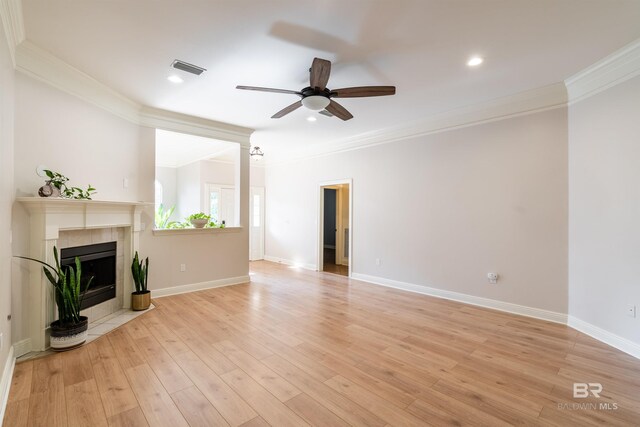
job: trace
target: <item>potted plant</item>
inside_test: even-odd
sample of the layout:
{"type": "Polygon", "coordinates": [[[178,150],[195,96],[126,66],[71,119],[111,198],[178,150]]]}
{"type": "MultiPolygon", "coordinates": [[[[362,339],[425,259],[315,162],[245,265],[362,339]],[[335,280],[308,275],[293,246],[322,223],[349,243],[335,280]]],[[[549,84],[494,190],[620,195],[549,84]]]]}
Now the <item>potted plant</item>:
{"type": "Polygon", "coordinates": [[[91,200],[91,196],[97,191],[90,184],[86,190],[76,187],[68,187],[67,184],[69,178],[57,172],[45,169],[44,171],[48,178],[44,186],[39,189],[38,194],[42,197],[61,197],[73,199],[91,200]]]}
{"type": "Polygon", "coordinates": [[[147,288],[148,276],[149,260],[148,256],[145,260],[144,263],[139,260],[138,252],[136,251],[131,268],[134,283],[136,291],[132,292],[132,309],[135,311],[140,311],[148,309],[151,301],[150,296],[150,292],[147,288]]]}
{"type": "Polygon", "coordinates": [[[193,214],[191,215],[187,218],[195,228],[204,228],[204,226],[208,224],[210,220],[210,216],[201,212],[199,213],[193,214]]]}
{"type": "Polygon", "coordinates": [[[43,272],[54,288],[56,305],[58,312],[58,319],[51,323],[50,347],[55,351],[63,351],[78,347],[86,341],[88,326],[88,317],[80,315],[80,309],[85,292],[93,279],[92,276],[82,290],[81,281],[82,272],[79,258],[75,257],[75,269],[71,266],[61,267],[59,260],[57,248],[53,247],[55,267],[36,259],[20,256],[16,257],[25,259],[43,264],[43,272]]]}

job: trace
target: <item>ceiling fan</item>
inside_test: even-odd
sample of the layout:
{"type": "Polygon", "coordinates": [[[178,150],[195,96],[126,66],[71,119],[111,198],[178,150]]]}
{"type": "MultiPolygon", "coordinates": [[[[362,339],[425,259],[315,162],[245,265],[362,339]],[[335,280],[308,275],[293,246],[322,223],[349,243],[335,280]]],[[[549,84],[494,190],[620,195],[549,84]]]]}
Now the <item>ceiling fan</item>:
{"type": "Polygon", "coordinates": [[[326,87],[329,79],[331,68],[331,61],[314,57],[310,70],[310,85],[299,91],[248,86],[237,86],[238,89],[290,94],[300,96],[300,100],[284,108],[271,117],[275,119],[283,117],[302,106],[328,116],[335,116],[345,121],[350,119],[354,116],[332,98],[349,98],[394,95],[396,90],[395,86],[368,86],[344,88],[331,90],[326,87]]]}

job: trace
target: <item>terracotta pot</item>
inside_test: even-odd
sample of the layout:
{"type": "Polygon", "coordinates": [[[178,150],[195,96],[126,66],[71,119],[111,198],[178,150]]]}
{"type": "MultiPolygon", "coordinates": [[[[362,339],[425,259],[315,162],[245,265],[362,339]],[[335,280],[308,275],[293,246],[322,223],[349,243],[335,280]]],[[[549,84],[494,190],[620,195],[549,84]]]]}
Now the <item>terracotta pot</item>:
{"type": "Polygon", "coordinates": [[[142,311],[148,309],[150,305],[151,301],[150,294],[151,296],[151,291],[147,290],[148,291],[134,292],[132,294],[132,301],[131,306],[133,311],[142,311]]]}
{"type": "Polygon", "coordinates": [[[66,325],[62,326],[58,320],[51,323],[51,327],[50,346],[53,351],[66,351],[80,346],[86,341],[88,326],[88,318],[84,316],[80,316],[80,322],[73,325],[66,325]]]}

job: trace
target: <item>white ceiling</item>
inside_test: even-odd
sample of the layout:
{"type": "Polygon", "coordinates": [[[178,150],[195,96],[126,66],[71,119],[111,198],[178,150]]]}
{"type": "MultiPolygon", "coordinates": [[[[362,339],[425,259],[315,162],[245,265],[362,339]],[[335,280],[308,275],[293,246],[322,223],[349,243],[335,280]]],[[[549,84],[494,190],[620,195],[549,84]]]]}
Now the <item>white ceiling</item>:
{"type": "Polygon", "coordinates": [[[434,0],[352,1],[338,0],[241,0],[229,1],[121,0],[99,1],[59,0],[22,0],[27,39],[102,82],[142,104],[253,128],[252,144],[261,146],[267,154],[285,150],[294,150],[426,118],[434,114],[559,82],[640,37],[640,0],[434,0]],[[297,96],[236,90],[238,84],[299,90],[308,84],[308,67],[315,56],[334,61],[329,88],[365,85],[397,85],[397,96],[339,101],[356,117],[348,122],[317,115],[317,123],[305,120],[312,113],[302,108],[279,120],[269,119],[273,113],[298,100],[297,96]],[[170,63],[177,58],[209,69],[200,77],[190,77],[181,85],[169,83],[170,63]],[[465,66],[466,59],[475,53],[486,57],[485,65],[473,70],[465,66]]]}
{"type": "Polygon", "coordinates": [[[214,139],[179,133],[161,130],[156,130],[156,166],[161,167],[170,167],[174,168],[183,166],[201,160],[211,160],[227,162],[233,162],[239,149],[238,144],[214,139]]]}

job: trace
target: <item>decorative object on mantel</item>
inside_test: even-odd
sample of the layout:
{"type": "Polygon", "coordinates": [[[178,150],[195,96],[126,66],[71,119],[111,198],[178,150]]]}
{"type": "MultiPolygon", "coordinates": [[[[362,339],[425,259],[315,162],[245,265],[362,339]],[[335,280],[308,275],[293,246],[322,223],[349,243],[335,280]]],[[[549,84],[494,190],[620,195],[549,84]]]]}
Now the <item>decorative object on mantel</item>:
{"type": "Polygon", "coordinates": [[[95,193],[96,189],[89,185],[86,191],[76,187],[68,187],[66,184],[70,179],[60,173],[45,169],[43,171],[49,179],[46,182],[38,191],[38,195],[41,197],[61,197],[73,199],[91,200],[91,195],[95,193]]]}
{"type": "Polygon", "coordinates": [[[82,345],[87,340],[88,318],[80,315],[80,309],[85,292],[93,279],[93,275],[82,290],[80,258],[75,258],[75,269],[71,266],[62,268],[60,264],[57,249],[54,245],[53,251],[55,262],[55,267],[37,259],[21,256],[16,257],[43,264],[43,272],[54,288],[56,305],[58,310],[58,320],[51,323],[50,347],[53,351],[66,351],[82,345]]]}
{"type": "Polygon", "coordinates": [[[138,311],[147,310],[151,304],[150,292],[147,288],[148,278],[149,258],[147,257],[144,262],[139,260],[138,252],[136,250],[131,268],[133,279],[136,291],[132,292],[132,302],[131,306],[134,311],[138,311]]]}

